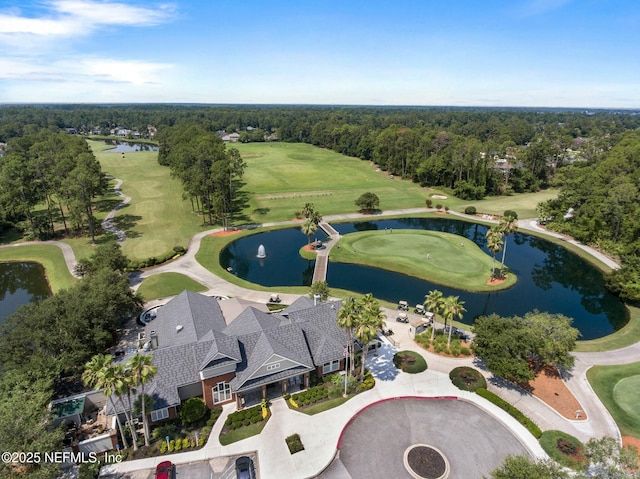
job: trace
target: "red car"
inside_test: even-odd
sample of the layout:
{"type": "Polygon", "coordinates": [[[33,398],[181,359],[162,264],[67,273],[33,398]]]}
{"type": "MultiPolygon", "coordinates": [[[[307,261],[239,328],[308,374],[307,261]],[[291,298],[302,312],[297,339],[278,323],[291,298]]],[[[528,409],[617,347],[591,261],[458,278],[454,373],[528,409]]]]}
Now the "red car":
{"type": "Polygon", "coordinates": [[[168,461],[164,461],[157,465],[156,470],[155,479],[174,479],[175,475],[175,467],[172,462],[168,461]]]}

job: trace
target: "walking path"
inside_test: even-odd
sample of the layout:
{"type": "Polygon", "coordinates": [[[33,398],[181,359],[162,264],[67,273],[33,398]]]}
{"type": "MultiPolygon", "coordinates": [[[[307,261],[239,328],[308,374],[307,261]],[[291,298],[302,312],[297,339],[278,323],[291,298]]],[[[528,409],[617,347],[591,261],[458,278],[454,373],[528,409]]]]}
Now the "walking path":
{"type": "Polygon", "coordinates": [[[116,195],[123,196],[123,201],[117,205],[114,209],[110,211],[101,224],[104,229],[111,232],[115,234],[119,243],[123,243],[126,238],[126,235],[124,231],[118,228],[115,224],[114,218],[116,213],[123,207],[131,201],[131,197],[124,195],[123,194],[120,188],[123,182],[122,180],[115,178],[116,183],[113,188],[116,195]]]}
{"type": "MultiPolygon", "coordinates": [[[[154,467],[160,460],[170,458],[175,464],[209,459],[222,455],[234,455],[249,451],[258,451],[262,477],[313,477],[332,461],[340,432],[354,414],[367,405],[385,398],[408,395],[431,396],[455,395],[474,402],[500,419],[514,431],[534,455],[543,455],[538,442],[507,414],[475,395],[461,392],[454,387],[448,378],[448,372],[454,367],[468,365],[483,369],[475,360],[447,358],[421,351],[429,365],[429,370],[418,375],[410,375],[389,369],[389,356],[394,349],[390,343],[384,348],[385,354],[368,358],[368,365],[378,378],[375,389],[359,395],[344,405],[316,416],[308,416],[288,409],[281,399],[274,401],[273,415],[262,434],[228,446],[221,446],[217,438],[226,416],[235,406],[226,406],[223,415],[214,428],[206,446],[199,451],[127,462],[107,468],[104,472],[123,472],[154,467]],[[274,441],[273,437],[295,433],[300,433],[306,450],[293,456],[289,454],[284,441],[274,441]]],[[[582,405],[588,417],[587,421],[572,421],[565,419],[532,395],[509,384],[489,377],[490,389],[514,405],[544,429],[561,429],[583,440],[593,437],[610,436],[619,437],[619,431],[614,421],[592,390],[586,378],[586,372],[592,365],[607,364],[623,364],[640,361],[640,343],[622,349],[600,353],[575,353],[576,364],[566,377],[566,384],[582,405]]],[[[185,255],[171,262],[145,271],[132,277],[132,287],[137,288],[143,278],[163,272],[179,272],[205,285],[215,294],[239,297],[255,301],[267,302],[271,293],[250,290],[230,283],[218,277],[200,265],[194,258],[203,237],[222,230],[215,229],[199,233],[191,238],[185,255]]],[[[612,268],[619,267],[611,259],[591,248],[567,237],[544,230],[534,220],[521,220],[519,228],[542,233],[563,239],[581,248],[612,268]]],[[[388,326],[395,330],[394,341],[400,349],[415,349],[420,348],[408,337],[408,326],[394,322],[396,311],[387,310],[388,326]]],[[[4,248],[37,243],[52,244],[61,248],[67,264],[72,274],[76,263],[72,250],[67,244],[55,241],[12,244],[4,248]]],[[[375,216],[408,215],[425,212],[425,208],[413,208],[386,212],[375,216]]],[[[363,218],[360,213],[326,216],[325,222],[363,218]]],[[[281,294],[284,303],[292,303],[299,295],[281,294]]],[[[292,221],[259,225],[264,226],[293,224],[292,221]]],[[[476,221],[476,217],[450,212],[476,221]]]]}

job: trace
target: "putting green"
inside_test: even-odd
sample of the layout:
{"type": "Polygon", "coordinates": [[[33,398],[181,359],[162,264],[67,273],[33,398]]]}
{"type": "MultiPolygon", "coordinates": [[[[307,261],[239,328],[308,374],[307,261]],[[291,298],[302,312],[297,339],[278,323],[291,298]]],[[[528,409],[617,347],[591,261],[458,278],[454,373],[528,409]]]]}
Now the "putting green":
{"type": "Polygon", "coordinates": [[[493,258],[482,251],[475,243],[461,236],[442,232],[407,230],[383,230],[352,233],[344,236],[330,252],[330,261],[360,264],[402,273],[447,286],[473,291],[494,291],[512,286],[516,281],[515,274],[509,274],[506,280],[499,284],[487,285],[493,265],[493,258]]]}
{"type": "Polygon", "coordinates": [[[633,417],[637,417],[640,410],[640,396],[637,391],[640,391],[640,374],[622,379],[614,386],[613,393],[613,397],[616,403],[628,414],[633,417]]]}

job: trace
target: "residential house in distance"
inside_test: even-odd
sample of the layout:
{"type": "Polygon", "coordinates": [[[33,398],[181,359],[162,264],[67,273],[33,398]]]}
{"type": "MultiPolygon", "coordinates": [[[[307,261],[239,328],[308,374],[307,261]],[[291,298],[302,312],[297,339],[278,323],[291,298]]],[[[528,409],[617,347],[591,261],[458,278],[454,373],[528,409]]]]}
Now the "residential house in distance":
{"type": "Polygon", "coordinates": [[[344,369],[344,352],[348,340],[344,331],[338,327],[336,320],[340,302],[314,304],[314,300],[303,296],[281,312],[269,313],[265,306],[236,299],[220,300],[196,293],[185,291],[158,310],[156,318],[147,325],[144,337],[141,341],[143,348],[153,355],[158,371],[153,381],[144,390],[154,399],[154,408],[150,414],[152,422],[174,417],[181,402],[191,397],[201,396],[208,407],[236,401],[237,409],[266,397],[274,397],[309,387],[310,373],[314,371],[320,376],[344,369]]]}
{"type": "Polygon", "coordinates": [[[223,136],[222,137],[223,142],[227,142],[234,143],[239,141],[240,136],[238,133],[234,132],[233,133],[227,134],[223,136]]]}

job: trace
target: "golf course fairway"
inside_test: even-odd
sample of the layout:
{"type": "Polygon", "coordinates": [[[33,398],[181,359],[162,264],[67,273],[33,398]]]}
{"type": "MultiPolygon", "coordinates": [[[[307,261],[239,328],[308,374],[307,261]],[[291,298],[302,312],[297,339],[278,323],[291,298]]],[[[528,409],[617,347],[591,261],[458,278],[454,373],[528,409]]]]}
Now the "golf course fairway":
{"type": "MultiPolygon", "coordinates": [[[[515,285],[516,279],[514,273],[509,273],[504,281],[489,283],[494,259],[485,253],[474,243],[466,238],[453,234],[431,231],[401,230],[378,230],[353,233],[343,236],[330,252],[330,261],[359,264],[401,273],[453,288],[476,292],[495,291],[515,285]]],[[[499,268],[499,260],[494,263],[499,268]]]]}

